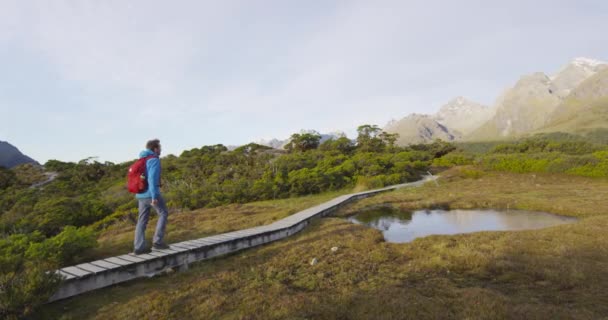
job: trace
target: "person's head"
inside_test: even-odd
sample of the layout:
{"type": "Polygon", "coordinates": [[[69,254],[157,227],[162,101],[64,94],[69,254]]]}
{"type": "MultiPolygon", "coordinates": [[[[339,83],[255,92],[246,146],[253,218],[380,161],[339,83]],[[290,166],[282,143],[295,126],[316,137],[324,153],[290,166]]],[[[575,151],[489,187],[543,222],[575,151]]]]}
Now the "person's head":
{"type": "Polygon", "coordinates": [[[146,144],[146,148],[154,152],[159,155],[161,154],[161,149],[160,140],[158,139],[152,139],[154,140],[149,140],[146,144]]]}

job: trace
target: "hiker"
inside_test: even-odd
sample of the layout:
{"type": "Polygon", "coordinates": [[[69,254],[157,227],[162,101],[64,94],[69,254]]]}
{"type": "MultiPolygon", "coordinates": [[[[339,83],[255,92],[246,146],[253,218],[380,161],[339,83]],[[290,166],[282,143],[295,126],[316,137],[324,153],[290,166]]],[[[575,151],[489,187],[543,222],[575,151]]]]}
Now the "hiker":
{"type": "Polygon", "coordinates": [[[153,237],[152,249],[167,249],[169,247],[163,240],[168,219],[168,211],[164,200],[160,191],[161,166],[159,157],[161,153],[161,145],[158,139],[147,141],[146,150],[142,151],[139,156],[140,160],[145,158],[145,177],[143,177],[147,182],[147,190],[136,194],[138,201],[138,207],[139,211],[134,240],[134,254],[141,254],[151,251],[146,249],[145,242],[145,232],[149,217],[151,207],[153,207],[158,215],[158,220],[155,233],[153,237]]]}

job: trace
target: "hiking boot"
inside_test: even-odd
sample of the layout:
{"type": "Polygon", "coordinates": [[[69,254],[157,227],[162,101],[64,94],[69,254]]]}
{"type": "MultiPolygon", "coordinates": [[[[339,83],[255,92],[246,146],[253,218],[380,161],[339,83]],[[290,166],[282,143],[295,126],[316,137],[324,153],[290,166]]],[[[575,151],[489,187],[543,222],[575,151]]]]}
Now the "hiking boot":
{"type": "Polygon", "coordinates": [[[163,242],[159,243],[154,243],[153,245],[153,249],[160,250],[164,249],[168,249],[170,248],[169,245],[163,242]]]}
{"type": "Polygon", "coordinates": [[[151,252],[151,250],[146,248],[144,249],[138,250],[134,250],[133,253],[135,255],[139,255],[149,253],[151,252]]]}

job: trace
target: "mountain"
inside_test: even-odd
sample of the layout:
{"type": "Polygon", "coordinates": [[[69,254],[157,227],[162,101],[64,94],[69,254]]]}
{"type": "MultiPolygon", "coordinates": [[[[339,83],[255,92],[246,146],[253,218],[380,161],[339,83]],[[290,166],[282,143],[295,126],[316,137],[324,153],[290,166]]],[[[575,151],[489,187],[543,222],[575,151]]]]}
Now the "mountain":
{"type": "Polygon", "coordinates": [[[274,138],[273,139],[267,140],[262,139],[256,142],[257,144],[267,146],[276,149],[284,149],[282,148],[286,145],[288,140],[281,140],[274,138]]]}
{"type": "Polygon", "coordinates": [[[550,115],[548,124],[536,132],[555,132],[588,133],[598,129],[608,129],[608,65],[604,65],[597,73],[585,80],[578,86],[569,93],[558,107],[555,112],[550,115]]]}
{"type": "Polygon", "coordinates": [[[411,144],[432,142],[436,139],[440,139],[446,141],[452,141],[460,139],[461,134],[450,129],[438,122],[433,115],[411,114],[398,121],[391,121],[383,130],[389,133],[395,133],[399,134],[398,145],[406,145],[411,144]]]}
{"type": "Polygon", "coordinates": [[[565,98],[575,88],[585,80],[597,73],[607,66],[606,63],[601,61],[592,59],[579,57],[575,59],[559,71],[556,75],[552,77],[552,81],[557,90],[558,96],[565,98]]]}
{"type": "MultiPolygon", "coordinates": [[[[582,83],[595,75],[607,66],[604,62],[586,58],[576,58],[563,68],[555,75],[550,77],[540,72],[522,77],[513,87],[506,90],[497,101],[495,105],[496,111],[495,115],[483,125],[466,136],[466,140],[486,140],[520,136],[530,133],[547,126],[562,114],[561,109],[565,108],[565,103],[582,83]]],[[[597,91],[597,88],[589,88],[588,90],[597,91]]]]}
{"type": "Polygon", "coordinates": [[[548,115],[552,113],[561,101],[556,93],[556,89],[547,75],[539,72],[522,77],[513,88],[507,89],[497,101],[496,106],[496,112],[494,116],[477,130],[473,131],[470,135],[475,138],[489,138],[491,139],[508,136],[516,136],[540,127],[544,125],[548,115]]]}
{"type": "Polygon", "coordinates": [[[459,132],[463,135],[466,135],[478,128],[495,114],[495,110],[488,107],[472,101],[460,96],[451,100],[446,104],[434,115],[434,119],[439,123],[446,127],[459,132]]]}
{"type": "Polygon", "coordinates": [[[18,165],[28,163],[38,164],[38,162],[23,154],[15,147],[9,143],[4,141],[0,141],[0,166],[8,168],[11,168],[18,165]]]}
{"type": "Polygon", "coordinates": [[[411,114],[400,120],[391,120],[384,126],[383,130],[389,133],[398,133],[400,137],[397,142],[400,145],[431,142],[437,139],[441,139],[445,141],[452,141],[461,139],[463,135],[471,132],[476,129],[493,115],[494,110],[488,107],[472,101],[460,96],[449,101],[444,105],[440,109],[437,113],[433,115],[411,114]]]}

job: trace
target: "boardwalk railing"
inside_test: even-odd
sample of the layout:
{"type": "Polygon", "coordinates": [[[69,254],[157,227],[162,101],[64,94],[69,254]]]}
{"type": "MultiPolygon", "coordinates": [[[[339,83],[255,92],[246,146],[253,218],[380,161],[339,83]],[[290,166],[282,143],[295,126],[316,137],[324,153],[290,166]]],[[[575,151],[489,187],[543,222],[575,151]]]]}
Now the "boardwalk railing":
{"type": "Polygon", "coordinates": [[[340,196],[322,204],[299,212],[271,224],[172,244],[165,250],[154,250],[150,253],[138,255],[126,254],[63,268],[57,271],[63,278],[60,289],[50,298],[50,302],[74,296],[86,292],[143,277],[150,277],[172,268],[187,269],[189,264],[195,262],[257,246],[287,237],[304,229],[313,218],[326,216],[338,208],[352,201],[371,196],[383,192],[405,187],[419,186],[428,181],[435,180],[438,176],[427,176],[422,180],[415,182],[391,186],[379,189],[340,196]]]}

